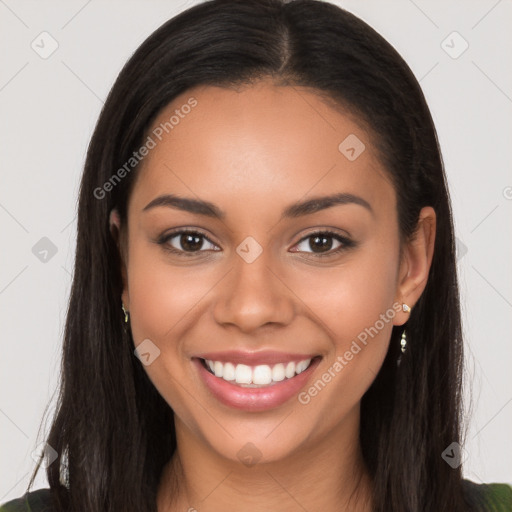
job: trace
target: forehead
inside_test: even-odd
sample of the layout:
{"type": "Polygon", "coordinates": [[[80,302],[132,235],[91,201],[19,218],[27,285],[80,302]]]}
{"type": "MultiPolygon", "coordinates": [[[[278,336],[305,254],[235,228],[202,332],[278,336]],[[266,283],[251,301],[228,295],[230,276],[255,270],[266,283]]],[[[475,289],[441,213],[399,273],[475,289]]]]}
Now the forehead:
{"type": "Polygon", "coordinates": [[[238,90],[213,86],[201,86],[190,89],[176,98],[159,113],[147,134],[154,143],[138,170],[136,185],[130,202],[141,208],[159,194],[172,193],[211,201],[227,212],[241,206],[280,210],[283,205],[308,197],[342,192],[360,195],[378,209],[394,205],[395,197],[390,180],[379,160],[369,135],[357,118],[330,106],[310,89],[261,82],[238,90]]]}

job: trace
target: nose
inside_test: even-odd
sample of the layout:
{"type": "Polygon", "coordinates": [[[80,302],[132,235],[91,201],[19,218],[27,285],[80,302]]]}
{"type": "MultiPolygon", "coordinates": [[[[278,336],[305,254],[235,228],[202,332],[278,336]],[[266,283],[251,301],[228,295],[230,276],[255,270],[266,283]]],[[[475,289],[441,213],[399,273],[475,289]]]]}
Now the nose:
{"type": "Polygon", "coordinates": [[[249,333],[268,325],[288,325],[293,319],[295,312],[293,294],[280,273],[278,264],[271,264],[269,251],[263,250],[262,254],[255,260],[249,263],[237,254],[233,256],[233,267],[226,277],[214,308],[214,318],[221,325],[234,325],[242,332],[249,333]]]}

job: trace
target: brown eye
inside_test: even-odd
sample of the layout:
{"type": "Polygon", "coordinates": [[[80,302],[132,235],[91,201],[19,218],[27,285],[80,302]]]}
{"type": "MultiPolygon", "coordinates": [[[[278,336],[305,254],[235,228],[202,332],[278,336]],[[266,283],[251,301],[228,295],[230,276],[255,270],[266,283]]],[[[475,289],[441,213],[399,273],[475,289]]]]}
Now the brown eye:
{"type": "Polygon", "coordinates": [[[296,246],[298,248],[296,252],[309,252],[319,256],[327,256],[336,254],[350,247],[356,246],[352,240],[333,232],[329,231],[314,232],[302,239],[296,246]]]}
{"type": "Polygon", "coordinates": [[[192,251],[201,250],[203,243],[203,236],[186,233],[183,234],[179,235],[179,243],[183,249],[183,250],[188,251],[192,251]]]}
{"type": "Polygon", "coordinates": [[[200,252],[214,250],[218,250],[216,245],[211,242],[205,235],[199,232],[195,231],[182,230],[164,236],[157,242],[164,246],[166,250],[177,254],[186,256],[193,255],[200,252]]]}
{"type": "Polygon", "coordinates": [[[309,247],[315,252],[321,252],[328,251],[332,248],[333,244],[333,237],[329,236],[321,235],[316,235],[309,238],[309,247]]]}

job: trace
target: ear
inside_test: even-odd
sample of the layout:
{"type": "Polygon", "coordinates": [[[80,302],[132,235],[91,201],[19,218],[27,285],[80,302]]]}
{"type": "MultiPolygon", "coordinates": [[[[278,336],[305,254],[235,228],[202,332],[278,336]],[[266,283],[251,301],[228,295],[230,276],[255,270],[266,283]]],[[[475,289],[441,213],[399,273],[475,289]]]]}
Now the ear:
{"type": "Polygon", "coordinates": [[[116,241],[117,244],[118,240],[120,229],[120,216],[118,210],[115,208],[113,208],[110,213],[109,219],[109,223],[110,231],[112,235],[116,241]]]}
{"type": "MultiPolygon", "coordinates": [[[[421,296],[426,286],[433,257],[436,232],[436,215],[434,209],[429,206],[421,209],[416,230],[411,239],[405,243],[400,266],[398,284],[395,300],[400,304],[405,303],[412,309],[421,296]]],[[[409,319],[409,313],[401,312],[395,316],[394,325],[402,325],[409,319]]]]}
{"type": "Polygon", "coordinates": [[[129,297],[127,289],[126,253],[125,238],[121,236],[121,221],[119,213],[117,209],[113,208],[110,213],[109,222],[110,233],[115,241],[118,248],[121,264],[121,271],[123,286],[122,300],[128,310],[129,310],[129,297]]]}

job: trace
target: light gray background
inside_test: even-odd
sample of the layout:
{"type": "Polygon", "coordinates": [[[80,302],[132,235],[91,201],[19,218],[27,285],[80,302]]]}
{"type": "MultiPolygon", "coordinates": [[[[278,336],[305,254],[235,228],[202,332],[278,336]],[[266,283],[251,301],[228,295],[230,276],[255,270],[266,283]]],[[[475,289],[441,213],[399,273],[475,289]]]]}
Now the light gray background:
{"type": "MultiPolygon", "coordinates": [[[[197,2],[167,1],[30,1],[0,0],[1,54],[0,81],[1,177],[0,200],[1,248],[0,255],[0,329],[1,343],[0,372],[0,503],[22,494],[34,463],[30,455],[42,438],[36,436],[44,408],[56,388],[64,321],[71,279],[76,231],[75,204],[86,148],[104,98],[125,61],[148,35],[170,17],[197,2]],[[30,45],[45,30],[58,42],[58,48],[47,60],[40,57],[30,45]],[[31,250],[42,237],[50,238],[58,252],[43,263],[31,250]]],[[[478,482],[512,482],[512,371],[512,313],[512,241],[510,223],[512,208],[512,179],[510,161],[512,98],[511,38],[512,1],[508,1],[342,0],[335,2],[364,19],[392,43],[404,57],[420,81],[436,121],[452,196],[459,248],[460,277],[467,352],[467,382],[472,384],[473,410],[467,408],[469,424],[464,476],[478,482]],[[459,54],[465,42],[450,34],[456,30],[470,47],[455,59],[444,50],[459,54]]],[[[34,487],[48,487],[42,469],[34,487]]]]}

